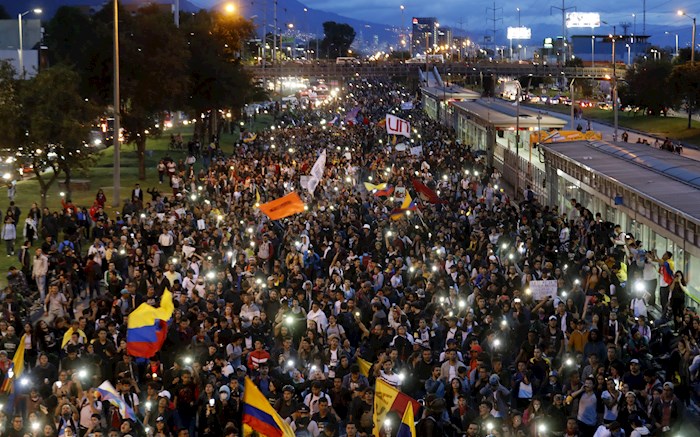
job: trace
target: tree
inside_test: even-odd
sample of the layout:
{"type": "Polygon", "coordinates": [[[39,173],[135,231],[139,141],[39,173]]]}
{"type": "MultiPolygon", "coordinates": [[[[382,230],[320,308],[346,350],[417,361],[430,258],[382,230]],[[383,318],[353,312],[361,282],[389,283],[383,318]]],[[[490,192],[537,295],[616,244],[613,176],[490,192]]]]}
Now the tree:
{"type": "MultiPolygon", "coordinates": [[[[18,95],[21,105],[20,122],[16,128],[21,139],[19,145],[22,159],[31,163],[40,188],[42,207],[46,206],[46,193],[63,171],[66,176],[67,188],[70,192],[70,177],[75,170],[88,168],[92,162],[93,156],[90,148],[86,147],[85,142],[88,138],[91,125],[97,114],[96,108],[79,94],[79,75],[68,66],[58,65],[41,71],[33,78],[23,83],[18,95]]],[[[0,106],[5,106],[3,101],[0,106]]]]}
{"type": "Polygon", "coordinates": [[[700,64],[695,64],[687,63],[674,66],[670,75],[668,82],[671,85],[672,97],[677,106],[684,105],[688,112],[688,129],[691,129],[691,120],[692,112],[697,108],[700,101],[700,64]]]}
{"type": "Polygon", "coordinates": [[[8,61],[0,61],[0,130],[3,134],[0,137],[0,147],[5,148],[14,148],[22,137],[21,131],[18,127],[21,121],[21,117],[20,113],[22,106],[20,99],[18,86],[21,83],[15,79],[16,72],[12,66],[8,61]]]}
{"type": "Polygon", "coordinates": [[[61,6],[46,26],[45,42],[50,49],[48,53],[50,64],[64,63],[75,66],[78,70],[85,67],[89,58],[88,54],[92,51],[95,42],[93,24],[90,17],[75,7],[61,6]]]}
{"type": "Polygon", "coordinates": [[[188,43],[193,52],[189,61],[190,89],[188,104],[194,119],[198,120],[196,127],[198,135],[202,138],[207,138],[212,135],[219,135],[223,124],[218,123],[218,114],[220,108],[229,108],[233,114],[238,114],[245,103],[266,97],[264,91],[253,84],[253,77],[242,68],[240,57],[236,54],[244,41],[252,36],[254,31],[252,23],[239,17],[230,17],[206,11],[201,11],[184,19],[181,24],[183,32],[188,38],[188,43]],[[200,121],[203,114],[205,116],[204,123],[200,121]]]}
{"type": "Polygon", "coordinates": [[[122,122],[125,132],[125,142],[136,144],[139,167],[139,179],[144,180],[146,176],[145,163],[145,154],[147,131],[154,129],[156,124],[162,124],[164,110],[183,108],[188,87],[187,64],[190,53],[185,39],[175,26],[170,14],[164,14],[155,6],[141,8],[136,16],[125,22],[121,68],[122,122]]]}
{"type": "Polygon", "coordinates": [[[350,47],[356,35],[354,29],[348,24],[330,21],[323,23],[324,34],[324,38],[322,42],[322,46],[327,58],[332,58],[346,56],[350,47]]]}
{"type": "Polygon", "coordinates": [[[668,79],[672,69],[671,65],[668,61],[662,60],[660,61],[648,60],[647,61],[635,64],[634,68],[628,69],[626,76],[626,81],[628,85],[626,89],[626,103],[644,108],[653,115],[666,114],[667,108],[671,106],[673,102],[673,96],[667,90],[668,79]]]}

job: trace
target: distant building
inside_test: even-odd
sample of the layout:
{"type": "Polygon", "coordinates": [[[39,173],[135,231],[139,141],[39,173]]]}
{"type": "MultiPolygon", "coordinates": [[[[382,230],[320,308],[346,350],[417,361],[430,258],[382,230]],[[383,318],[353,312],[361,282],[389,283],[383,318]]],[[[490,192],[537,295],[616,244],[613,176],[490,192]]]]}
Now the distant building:
{"type": "MultiPolygon", "coordinates": [[[[23,63],[26,77],[32,77],[40,70],[40,54],[43,31],[40,19],[29,19],[25,17],[22,20],[22,29],[23,63]]],[[[20,69],[19,52],[20,41],[19,30],[19,24],[17,19],[9,19],[7,20],[0,20],[0,59],[8,61],[18,73],[20,69]]]]}
{"type": "Polygon", "coordinates": [[[426,47],[432,48],[438,44],[438,33],[439,25],[437,19],[434,17],[414,17],[412,20],[412,36],[411,40],[412,48],[412,53],[414,56],[419,55],[424,55],[426,51],[426,47]]]}

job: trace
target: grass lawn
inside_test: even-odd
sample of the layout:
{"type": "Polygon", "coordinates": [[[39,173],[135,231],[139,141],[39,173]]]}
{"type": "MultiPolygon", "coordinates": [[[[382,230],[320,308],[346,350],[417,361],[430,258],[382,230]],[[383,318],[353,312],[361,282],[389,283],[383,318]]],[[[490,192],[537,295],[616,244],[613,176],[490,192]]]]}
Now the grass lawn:
{"type": "MultiPolygon", "coordinates": [[[[655,116],[635,115],[631,113],[619,112],[618,117],[618,122],[620,127],[643,131],[661,137],[668,137],[675,140],[679,140],[694,145],[700,146],[700,122],[692,120],[691,129],[687,128],[687,118],[655,116]]],[[[584,118],[609,123],[613,123],[614,115],[612,111],[595,108],[584,108],[583,115],[584,118]]],[[[560,105],[530,105],[528,106],[539,108],[546,108],[547,111],[557,112],[569,115],[571,110],[570,106],[560,105]]]]}
{"type": "MultiPolygon", "coordinates": [[[[138,181],[138,164],[134,145],[123,145],[121,149],[121,181],[120,194],[122,201],[129,196],[135,183],[140,183],[143,189],[158,186],[158,176],[156,166],[160,158],[167,155],[176,160],[185,157],[186,153],[182,151],[168,151],[169,135],[173,132],[180,132],[185,143],[192,137],[193,127],[184,126],[167,132],[160,138],[149,138],[147,142],[146,171],[146,181],[138,181]]],[[[110,147],[102,151],[94,166],[85,174],[75,174],[72,179],[89,179],[91,189],[83,191],[72,190],[72,202],[78,206],[92,207],[98,188],[102,188],[107,196],[107,214],[113,218],[115,210],[111,205],[114,187],[112,178],[114,149],[110,147]]],[[[41,204],[39,184],[34,177],[18,182],[15,199],[15,203],[21,210],[20,223],[18,224],[16,246],[17,250],[21,245],[24,220],[33,203],[41,204]]],[[[58,183],[64,179],[60,176],[47,193],[47,205],[51,211],[61,208],[61,188],[58,183]]],[[[7,281],[4,274],[11,265],[18,265],[17,257],[7,257],[4,244],[0,250],[0,285],[5,286],[7,281]]],[[[234,134],[223,134],[220,144],[223,151],[227,155],[233,153],[235,145],[239,140],[239,130],[234,128],[234,134]]],[[[252,126],[253,130],[258,131],[269,127],[273,121],[272,115],[260,115],[252,126]]],[[[6,185],[0,188],[0,211],[4,214],[9,204],[6,185]]],[[[164,191],[168,186],[164,184],[159,187],[164,191]]],[[[35,246],[41,244],[35,241],[35,246]]],[[[144,198],[150,198],[147,194],[144,198]]]]}

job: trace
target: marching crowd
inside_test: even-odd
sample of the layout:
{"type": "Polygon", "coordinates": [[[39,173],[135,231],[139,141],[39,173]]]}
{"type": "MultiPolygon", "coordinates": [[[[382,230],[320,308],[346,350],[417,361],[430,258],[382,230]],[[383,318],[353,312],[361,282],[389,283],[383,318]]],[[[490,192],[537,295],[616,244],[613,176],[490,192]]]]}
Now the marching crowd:
{"type": "Polygon", "coordinates": [[[1,436],[241,436],[244,378],[249,377],[299,437],[395,435],[400,420],[373,423],[375,382],[379,379],[419,401],[417,436],[676,436],[695,397],[699,355],[700,318],[687,303],[684,274],[674,269],[671,254],[648,252],[642,242],[573,199],[566,210],[543,204],[527,189],[516,202],[499,187],[499,174],[453,137],[454,133],[426,118],[419,110],[400,111],[401,103],[414,99],[398,84],[357,79],[324,106],[275,111],[275,126],[225,156],[215,143],[187,161],[165,157],[158,165],[162,183],[145,191],[137,185],[122,211],[109,210],[101,191],[90,208],[74,206],[68,198],[59,211],[31,208],[38,241],[27,239],[7,277],[0,322],[1,436]],[[127,354],[126,330],[128,314],[144,302],[157,307],[166,288],[172,292],[176,306],[161,352],[145,360],[127,354]],[[305,212],[272,222],[257,207],[295,190],[305,199],[305,212]],[[388,138],[380,120],[392,112],[411,122],[411,139],[388,138]],[[137,417],[127,418],[95,391],[103,381],[110,381],[137,417]],[[328,154],[323,178],[312,194],[300,183],[323,150],[328,154]],[[556,292],[543,297],[529,289],[532,281],[556,281],[556,292]],[[15,378],[10,360],[23,348],[25,371],[15,378]],[[421,198],[412,181],[424,183],[440,200],[421,198]],[[418,202],[418,208],[392,215],[408,195],[418,202]],[[361,108],[353,121],[334,116],[351,107],[361,108]],[[363,183],[381,184],[382,196],[363,183]]]}

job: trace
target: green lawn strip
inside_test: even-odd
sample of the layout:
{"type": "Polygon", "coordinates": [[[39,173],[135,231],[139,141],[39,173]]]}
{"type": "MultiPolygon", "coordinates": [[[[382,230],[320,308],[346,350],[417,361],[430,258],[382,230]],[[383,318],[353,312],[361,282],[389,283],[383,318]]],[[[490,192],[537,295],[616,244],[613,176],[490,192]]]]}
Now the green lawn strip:
{"type": "MultiPolygon", "coordinates": [[[[159,186],[156,166],[160,158],[167,155],[176,160],[186,158],[186,151],[168,151],[170,133],[181,133],[185,144],[192,138],[193,127],[183,126],[176,129],[167,131],[160,138],[151,137],[147,139],[146,180],[141,182],[138,178],[138,162],[134,146],[129,144],[121,146],[121,183],[120,196],[122,201],[129,197],[135,183],[139,183],[144,190],[150,187],[156,187],[165,193],[169,188],[166,182],[159,186]]],[[[91,182],[89,190],[80,191],[73,188],[71,201],[79,207],[92,207],[98,189],[102,188],[107,197],[106,211],[109,216],[114,219],[116,209],[111,206],[113,195],[113,147],[101,151],[96,162],[86,174],[73,174],[73,179],[87,179],[91,182]]],[[[35,177],[17,182],[15,202],[21,211],[20,223],[17,224],[16,251],[23,244],[24,221],[33,203],[41,204],[39,184],[35,177]]],[[[61,208],[61,193],[65,189],[59,186],[59,182],[64,180],[64,175],[60,175],[47,194],[47,205],[51,211],[61,208]]],[[[7,258],[4,243],[0,251],[0,286],[5,286],[7,282],[5,273],[11,265],[19,266],[17,256],[7,258]]],[[[236,125],[232,133],[223,133],[219,144],[225,154],[232,154],[235,146],[239,141],[239,129],[236,125]]],[[[271,114],[262,114],[251,124],[246,123],[246,129],[252,126],[252,130],[259,131],[267,128],[274,122],[271,114]]],[[[7,196],[7,186],[1,186],[0,191],[0,206],[3,218],[9,203],[7,196]]],[[[35,241],[34,246],[40,245],[40,241],[35,241]]],[[[147,194],[145,199],[151,199],[147,194]]],[[[196,163],[197,171],[200,167],[196,163]]]]}

